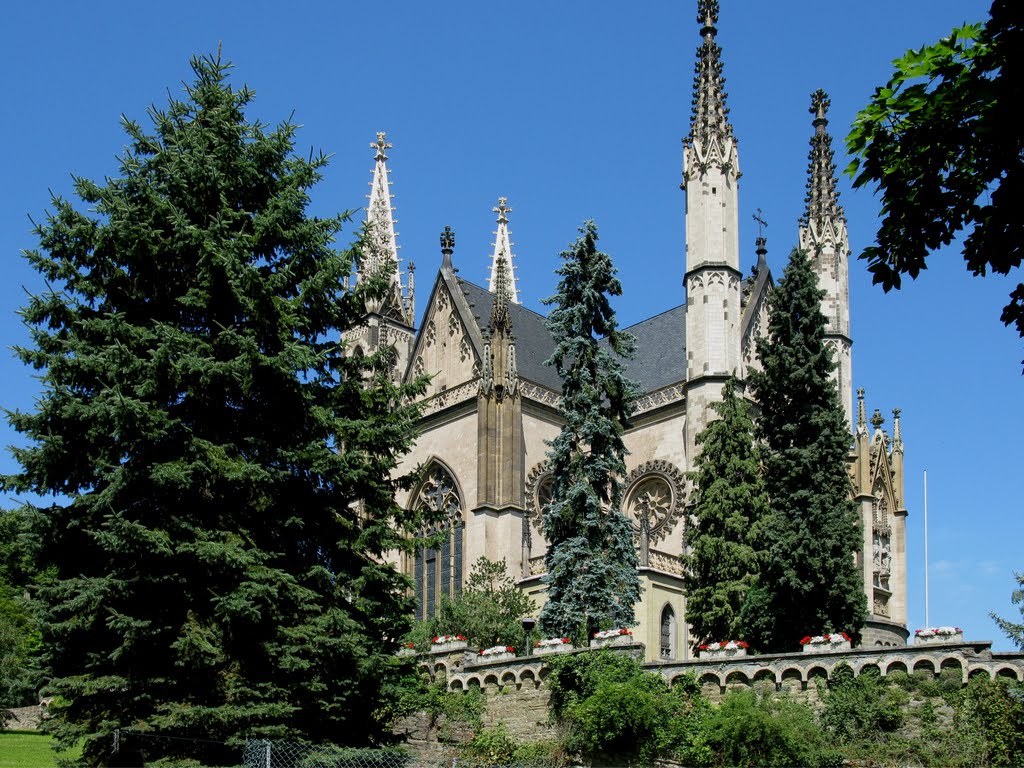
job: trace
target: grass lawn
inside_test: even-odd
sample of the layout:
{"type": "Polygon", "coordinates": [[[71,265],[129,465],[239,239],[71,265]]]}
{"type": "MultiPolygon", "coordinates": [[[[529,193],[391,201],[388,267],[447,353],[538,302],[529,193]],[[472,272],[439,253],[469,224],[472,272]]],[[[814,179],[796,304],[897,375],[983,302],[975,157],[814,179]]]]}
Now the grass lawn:
{"type": "MultiPolygon", "coordinates": [[[[52,768],[56,765],[57,755],[52,749],[53,740],[50,736],[31,731],[0,731],[0,768],[52,768]]],[[[76,750],[59,755],[64,759],[76,759],[79,755],[76,750]]]]}

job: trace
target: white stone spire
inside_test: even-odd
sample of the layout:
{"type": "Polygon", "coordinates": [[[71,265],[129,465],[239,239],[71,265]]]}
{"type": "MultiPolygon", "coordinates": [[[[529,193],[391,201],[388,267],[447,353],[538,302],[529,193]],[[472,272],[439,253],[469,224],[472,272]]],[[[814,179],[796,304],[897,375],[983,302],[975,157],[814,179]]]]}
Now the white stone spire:
{"type": "Polygon", "coordinates": [[[504,262],[506,266],[506,273],[505,278],[507,295],[512,302],[518,304],[520,303],[515,275],[507,215],[513,209],[507,206],[507,197],[499,197],[498,205],[491,210],[498,214],[497,222],[498,227],[495,233],[496,237],[490,265],[490,275],[488,281],[488,290],[496,294],[498,290],[498,262],[504,262]]]}
{"type": "Polygon", "coordinates": [[[740,175],[736,137],[728,120],[721,48],[717,43],[718,0],[699,0],[697,19],[701,40],[697,50],[692,100],[693,109],[689,133],[683,140],[682,188],[686,194],[686,270],[684,278],[687,302],[685,330],[685,347],[687,362],[687,404],[686,441],[688,457],[697,453],[696,437],[716,415],[710,406],[719,399],[727,377],[740,374],[742,363],[742,275],[739,268],[738,182],[740,175]]]}
{"type": "Polygon", "coordinates": [[[368,247],[364,256],[361,272],[365,275],[375,274],[384,269],[388,269],[392,288],[386,303],[409,325],[413,325],[415,312],[411,290],[404,296],[397,246],[394,213],[386,151],[394,146],[387,141],[385,132],[378,132],[376,141],[369,146],[375,150],[375,164],[367,208],[368,247]]]}
{"type": "Polygon", "coordinates": [[[850,336],[848,266],[850,252],[845,215],[839,203],[834,156],[826,117],[830,102],[827,94],[820,89],[811,94],[810,112],[813,116],[814,132],[810,141],[806,203],[806,209],[799,223],[799,247],[808,253],[818,277],[819,286],[825,293],[821,308],[827,320],[826,342],[832,350],[836,366],[833,373],[848,425],[853,419],[852,386],[852,341],[850,336]]]}

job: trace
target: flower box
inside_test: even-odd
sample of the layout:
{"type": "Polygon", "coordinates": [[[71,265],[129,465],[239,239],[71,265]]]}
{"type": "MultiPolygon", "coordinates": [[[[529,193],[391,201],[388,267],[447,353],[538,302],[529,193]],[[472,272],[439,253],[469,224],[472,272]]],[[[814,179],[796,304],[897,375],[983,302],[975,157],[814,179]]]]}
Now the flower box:
{"type": "Polygon", "coordinates": [[[715,642],[699,646],[698,651],[699,658],[716,659],[736,658],[748,656],[749,646],[745,641],[728,641],[726,642],[715,642]]]}
{"type": "Polygon", "coordinates": [[[957,627],[947,626],[948,627],[928,628],[924,628],[915,630],[914,644],[929,644],[952,643],[959,643],[963,642],[963,630],[957,627]]]}
{"type": "Polygon", "coordinates": [[[411,643],[405,643],[403,647],[399,649],[396,655],[400,657],[405,657],[412,656],[416,655],[415,645],[411,643]]]}
{"type": "Polygon", "coordinates": [[[626,646],[632,645],[634,641],[631,630],[627,628],[613,629],[595,633],[590,642],[590,648],[596,648],[626,646]]]}
{"type": "Polygon", "coordinates": [[[801,640],[802,649],[804,653],[828,653],[846,651],[851,650],[851,638],[844,632],[828,634],[817,636],[807,636],[801,640]]]}
{"type": "Polygon", "coordinates": [[[466,638],[461,635],[445,635],[433,638],[431,649],[431,653],[445,653],[457,651],[467,648],[468,643],[466,638]]]}
{"type": "Polygon", "coordinates": [[[514,659],[516,655],[514,647],[508,646],[494,646],[480,651],[478,660],[482,662],[503,661],[514,659]]]}
{"type": "Polygon", "coordinates": [[[570,652],[574,650],[574,646],[571,642],[569,638],[552,638],[536,642],[534,648],[534,655],[541,655],[570,652]]]}

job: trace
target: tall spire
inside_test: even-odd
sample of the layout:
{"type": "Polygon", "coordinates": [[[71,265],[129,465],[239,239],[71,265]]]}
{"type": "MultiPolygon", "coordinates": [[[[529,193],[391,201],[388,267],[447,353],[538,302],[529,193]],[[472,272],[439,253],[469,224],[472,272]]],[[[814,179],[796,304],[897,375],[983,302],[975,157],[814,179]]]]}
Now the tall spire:
{"type": "Polygon", "coordinates": [[[820,286],[824,292],[821,309],[827,320],[826,341],[832,351],[836,365],[833,374],[848,423],[852,420],[852,340],[850,336],[848,266],[850,250],[845,215],[838,201],[836,169],[830,135],[827,130],[827,113],[830,103],[828,95],[819,88],[811,96],[810,112],[813,116],[813,132],[810,142],[806,203],[806,210],[799,220],[798,235],[799,247],[810,255],[820,286]]]}
{"type": "Polygon", "coordinates": [[[403,296],[402,279],[400,271],[391,193],[386,151],[394,146],[387,141],[385,132],[378,132],[376,141],[369,146],[375,150],[375,163],[367,211],[368,248],[363,260],[362,272],[367,275],[375,274],[385,268],[390,270],[389,275],[392,288],[387,303],[394,305],[392,309],[398,312],[406,323],[412,325],[415,313],[411,295],[403,296]]]}
{"type": "Polygon", "coordinates": [[[508,304],[511,298],[507,264],[505,260],[498,260],[496,267],[495,285],[493,289],[495,297],[491,312],[490,323],[492,333],[501,330],[508,330],[511,326],[508,309],[508,304]]]}
{"type": "Polygon", "coordinates": [[[810,111],[814,116],[813,125],[814,133],[810,141],[809,163],[805,212],[800,221],[801,226],[810,228],[815,239],[838,241],[840,235],[838,229],[839,222],[845,222],[844,212],[838,201],[834,157],[831,135],[827,131],[828,121],[826,115],[831,101],[823,90],[819,89],[812,94],[810,111]]]}
{"type": "Polygon", "coordinates": [[[682,187],[686,194],[686,269],[684,276],[687,307],[685,333],[688,414],[685,440],[687,455],[693,457],[699,451],[696,438],[714,414],[711,404],[721,399],[725,380],[742,369],[742,345],[743,277],[740,271],[738,183],[740,176],[737,143],[728,119],[721,50],[716,41],[719,3],[715,0],[697,0],[701,42],[697,50],[690,131],[683,140],[682,187]]]}
{"type": "Polygon", "coordinates": [[[492,255],[488,288],[493,294],[498,292],[497,286],[498,268],[499,263],[505,263],[507,271],[508,293],[509,300],[516,304],[520,303],[516,284],[514,268],[512,261],[513,256],[508,226],[508,215],[513,209],[507,206],[507,197],[499,197],[497,206],[492,209],[498,216],[497,221],[498,227],[495,233],[496,238],[492,255]]]}
{"type": "Polygon", "coordinates": [[[733,138],[733,129],[728,120],[729,109],[726,105],[721,48],[716,41],[719,4],[717,0],[699,0],[697,22],[702,25],[700,32],[704,42],[698,49],[695,70],[692,121],[688,143],[698,142],[706,148],[716,139],[733,138]]]}

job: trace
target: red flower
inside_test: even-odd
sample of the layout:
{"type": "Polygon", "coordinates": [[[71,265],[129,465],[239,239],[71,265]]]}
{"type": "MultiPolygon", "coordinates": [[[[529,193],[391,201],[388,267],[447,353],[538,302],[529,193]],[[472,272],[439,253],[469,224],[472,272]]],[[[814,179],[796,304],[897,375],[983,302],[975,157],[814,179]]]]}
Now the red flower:
{"type": "Polygon", "coordinates": [[[747,649],[749,649],[749,644],[744,641],[736,641],[736,645],[740,648],[747,649]]]}
{"type": "Polygon", "coordinates": [[[704,645],[700,645],[698,649],[701,650],[708,650],[709,646],[710,645],[705,644],[704,645]]]}
{"type": "Polygon", "coordinates": [[[846,633],[841,631],[840,635],[843,639],[849,642],[851,641],[851,637],[846,633]]]}
{"type": "Polygon", "coordinates": [[[811,642],[811,638],[810,636],[806,636],[800,640],[800,645],[805,645],[811,642]]]}

